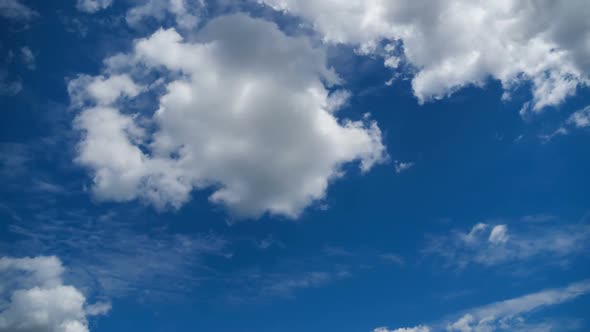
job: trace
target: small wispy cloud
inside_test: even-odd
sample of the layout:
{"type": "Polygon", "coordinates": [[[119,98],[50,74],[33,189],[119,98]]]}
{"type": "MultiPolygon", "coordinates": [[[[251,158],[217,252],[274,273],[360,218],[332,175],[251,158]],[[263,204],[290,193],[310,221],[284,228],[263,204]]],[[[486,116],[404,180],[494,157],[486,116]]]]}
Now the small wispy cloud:
{"type": "Polygon", "coordinates": [[[36,68],[36,61],[35,56],[32,51],[32,50],[27,46],[21,48],[21,58],[26,67],[30,70],[35,70],[36,68]]]}
{"type": "Polygon", "coordinates": [[[66,216],[60,214],[43,217],[44,222],[29,223],[9,225],[10,233],[24,240],[11,246],[21,252],[41,252],[59,255],[72,266],[67,276],[83,287],[88,287],[102,296],[115,298],[131,294],[141,295],[147,292],[154,294],[178,294],[187,289],[192,289],[202,280],[212,277],[216,273],[203,261],[208,257],[219,257],[226,260],[230,253],[227,240],[213,233],[202,233],[181,235],[171,232],[164,228],[147,228],[139,232],[135,230],[133,224],[120,221],[121,215],[104,215],[98,218],[80,211],[66,216]]]}
{"type": "MultiPolygon", "coordinates": [[[[461,269],[474,264],[486,266],[492,266],[515,262],[526,262],[542,256],[545,263],[555,261],[562,263],[570,256],[587,252],[590,248],[590,225],[584,223],[578,224],[572,224],[536,223],[531,222],[515,225],[478,223],[468,231],[452,230],[449,234],[430,236],[427,244],[423,252],[427,257],[433,257],[442,259],[445,265],[461,269]]],[[[526,220],[538,220],[538,217],[531,217],[526,220]]]]}
{"type": "Polygon", "coordinates": [[[414,167],[415,163],[413,162],[404,162],[396,160],[394,163],[395,170],[398,174],[408,170],[414,167]]]}
{"type": "Polygon", "coordinates": [[[536,319],[528,316],[544,309],[571,301],[590,292],[590,280],[583,280],[561,288],[547,289],[506,300],[492,303],[480,307],[476,307],[454,315],[455,318],[445,320],[438,322],[425,324],[414,327],[391,329],[384,327],[376,328],[373,332],[437,332],[441,331],[454,332],[475,332],[484,331],[488,332],[505,331],[539,332],[544,331],[566,331],[575,326],[575,322],[558,319],[549,319],[545,317],[541,319],[536,319]]]}
{"type": "Polygon", "coordinates": [[[574,112],[555,130],[549,134],[541,135],[540,137],[543,141],[547,142],[551,140],[557,136],[566,135],[570,134],[572,131],[580,129],[586,129],[590,127],[590,105],[584,108],[574,112]]]}
{"type": "Polygon", "coordinates": [[[0,16],[4,18],[16,21],[24,21],[32,19],[39,15],[36,11],[28,7],[22,3],[18,0],[2,0],[0,3],[0,16]]]}
{"type": "Polygon", "coordinates": [[[23,85],[21,79],[17,77],[15,78],[9,78],[7,73],[0,69],[0,95],[9,96],[14,96],[23,90],[23,85]]]}
{"type": "Polygon", "coordinates": [[[383,261],[400,266],[404,266],[405,265],[405,261],[403,257],[397,254],[391,253],[383,253],[385,254],[380,254],[379,256],[383,261]]]}

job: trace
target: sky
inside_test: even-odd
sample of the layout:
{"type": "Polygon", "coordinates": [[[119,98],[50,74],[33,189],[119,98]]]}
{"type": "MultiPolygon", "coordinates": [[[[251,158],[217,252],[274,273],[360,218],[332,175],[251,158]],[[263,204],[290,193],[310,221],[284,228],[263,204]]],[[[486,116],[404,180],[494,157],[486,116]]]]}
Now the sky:
{"type": "Polygon", "coordinates": [[[590,6],[587,1],[346,0],[0,0],[0,332],[202,331],[207,332],[401,332],[590,331],[590,126],[590,6]]]}

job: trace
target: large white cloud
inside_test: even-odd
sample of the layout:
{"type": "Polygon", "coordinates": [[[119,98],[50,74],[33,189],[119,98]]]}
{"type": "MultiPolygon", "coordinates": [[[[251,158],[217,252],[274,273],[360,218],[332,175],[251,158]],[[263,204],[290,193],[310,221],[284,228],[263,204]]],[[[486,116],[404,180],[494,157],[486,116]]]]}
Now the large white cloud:
{"type": "Polygon", "coordinates": [[[187,201],[192,190],[210,187],[215,188],[210,200],[224,205],[239,216],[256,217],[265,212],[294,217],[315,200],[323,198],[330,181],[342,175],[342,165],[357,160],[362,171],[366,171],[386,156],[378,125],[370,120],[354,121],[338,118],[337,109],[344,104],[348,94],[342,91],[331,91],[340,78],[327,66],[324,50],[312,47],[307,39],[290,37],[282,33],[275,24],[241,15],[232,15],[214,19],[189,42],[173,29],[156,31],[151,37],[136,41],[133,53],[106,59],[108,77],[100,75],[95,77],[81,76],[69,83],[73,104],[82,109],[75,121],[75,127],[84,133],[79,146],[78,162],[91,170],[94,178],[93,191],[99,199],[125,201],[140,198],[160,207],[171,206],[178,207],[187,201]],[[132,115],[126,112],[122,101],[134,97],[144,86],[162,90],[155,114],[132,115]],[[165,73],[157,80],[134,82],[129,77],[146,77],[145,72],[153,70],[165,73]]]}
{"type": "MultiPolygon", "coordinates": [[[[566,97],[575,94],[577,86],[589,84],[590,60],[590,9],[586,0],[560,1],[528,1],[506,0],[498,1],[440,0],[258,0],[273,7],[305,18],[330,42],[359,45],[361,50],[372,53],[380,41],[403,41],[403,57],[418,70],[412,81],[414,93],[420,102],[442,98],[467,85],[483,85],[488,77],[499,79],[508,91],[517,84],[527,81],[532,83],[533,100],[531,109],[538,112],[545,107],[561,103],[566,97]]],[[[395,54],[395,43],[383,49],[388,66],[395,67],[401,54],[395,54]]]]}
{"type": "Polygon", "coordinates": [[[64,270],[60,260],[54,257],[17,258],[1,257],[0,262],[0,332],[88,332],[87,316],[103,314],[109,311],[110,305],[102,303],[94,305],[87,305],[85,296],[75,287],[63,284],[61,276],[64,270]]]}

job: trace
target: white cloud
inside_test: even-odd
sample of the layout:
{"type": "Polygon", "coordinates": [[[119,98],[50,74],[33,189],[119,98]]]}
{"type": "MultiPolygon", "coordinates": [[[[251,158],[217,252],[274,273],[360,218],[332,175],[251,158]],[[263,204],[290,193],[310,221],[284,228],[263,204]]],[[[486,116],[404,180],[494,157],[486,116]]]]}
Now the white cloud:
{"type": "Polygon", "coordinates": [[[382,40],[389,42],[403,41],[403,49],[397,57],[391,58],[385,57],[387,67],[397,67],[399,55],[417,70],[412,82],[414,93],[420,102],[443,98],[468,85],[483,86],[489,76],[500,80],[507,91],[523,82],[532,82],[533,101],[529,110],[537,112],[545,107],[559,104],[567,97],[575,94],[577,86],[589,84],[590,56],[590,8],[585,0],[558,2],[546,1],[526,2],[514,0],[498,1],[443,0],[402,0],[398,1],[380,0],[367,1],[363,0],[342,1],[322,0],[258,0],[278,10],[283,10],[306,19],[329,42],[357,45],[365,54],[374,51],[382,40]]]}
{"type": "Polygon", "coordinates": [[[114,75],[107,78],[103,76],[92,77],[87,75],[80,75],[75,79],[68,82],[68,92],[74,105],[80,106],[87,102],[95,103],[101,105],[106,105],[114,103],[118,98],[125,97],[134,97],[138,95],[143,88],[135,83],[128,75],[114,75]]]}
{"type": "Polygon", "coordinates": [[[415,326],[417,327],[407,328],[400,328],[393,330],[391,330],[385,327],[380,327],[373,330],[373,332],[429,332],[431,331],[429,327],[425,326],[415,326]]]}
{"type": "Polygon", "coordinates": [[[547,142],[553,139],[554,137],[562,135],[568,135],[573,131],[577,129],[582,129],[590,127],[590,106],[586,106],[585,108],[578,110],[574,112],[555,130],[549,134],[541,135],[540,137],[543,141],[547,142]]]}
{"type": "Polygon", "coordinates": [[[36,68],[35,57],[33,53],[29,47],[26,46],[21,48],[21,52],[22,60],[25,64],[29,70],[35,70],[36,68]]]}
{"type": "Polygon", "coordinates": [[[405,162],[397,161],[397,159],[394,163],[395,170],[398,174],[408,170],[414,166],[415,165],[414,162],[405,162]]]}
{"type": "Polygon", "coordinates": [[[6,75],[4,72],[0,71],[0,95],[14,96],[15,95],[22,91],[23,87],[21,80],[19,78],[15,80],[11,80],[7,79],[6,75]]]}
{"type": "Polygon", "coordinates": [[[147,19],[153,19],[157,21],[162,21],[169,15],[173,16],[177,26],[184,29],[191,29],[197,26],[200,20],[199,16],[199,12],[205,5],[205,0],[148,0],[148,1],[129,10],[126,15],[126,21],[130,26],[137,27],[147,19]]]}
{"type": "Polygon", "coordinates": [[[18,0],[2,0],[0,3],[0,16],[8,19],[26,21],[38,16],[37,12],[23,4],[18,0]]]}
{"type": "Polygon", "coordinates": [[[92,78],[84,75],[70,84],[73,105],[83,108],[74,125],[84,133],[80,143],[77,161],[92,170],[94,183],[93,191],[100,200],[126,201],[140,198],[160,208],[168,206],[179,207],[187,201],[193,189],[214,188],[210,201],[224,205],[239,216],[254,217],[267,213],[296,217],[309,204],[324,197],[329,181],[342,176],[341,165],[358,160],[363,173],[382,160],[386,154],[376,122],[341,119],[335,117],[336,108],[347,99],[346,92],[329,92],[329,88],[340,81],[337,75],[326,66],[326,56],[323,50],[311,46],[307,39],[287,37],[274,24],[242,15],[233,15],[214,19],[188,43],[175,29],[159,30],[150,37],[136,41],[133,53],[106,60],[107,72],[120,71],[123,58],[136,67],[109,77],[99,76],[92,78]],[[146,70],[166,71],[171,81],[142,84],[153,87],[164,84],[165,92],[159,96],[159,106],[153,116],[127,114],[123,107],[114,104],[121,96],[134,97],[140,87],[129,78],[124,85],[113,77],[130,77],[138,72],[145,74],[146,70]],[[151,123],[156,130],[147,131],[141,126],[145,122],[151,123]]]}
{"type": "MultiPolygon", "coordinates": [[[[493,303],[482,307],[471,310],[456,321],[447,326],[447,331],[452,332],[477,332],[507,330],[523,330],[526,325],[525,320],[521,315],[550,306],[557,305],[574,299],[590,292],[590,280],[580,281],[563,288],[551,289],[541,291],[516,298],[493,303]]],[[[537,329],[530,329],[530,331],[540,331],[537,329]]],[[[554,331],[551,327],[547,331],[554,331]]]]}
{"type": "Polygon", "coordinates": [[[565,262],[564,258],[584,252],[589,248],[588,242],[590,238],[590,226],[582,224],[565,224],[555,225],[551,224],[537,225],[532,224],[524,225],[514,229],[508,235],[508,227],[504,225],[491,225],[479,223],[468,232],[454,231],[446,235],[432,237],[423,252],[427,255],[442,258],[446,264],[460,268],[473,264],[478,264],[486,266],[494,266],[511,262],[532,260],[542,255],[545,263],[554,261],[565,262]]]}
{"type": "Polygon", "coordinates": [[[506,225],[497,225],[492,228],[492,230],[489,235],[488,240],[490,242],[494,244],[500,244],[505,243],[507,242],[509,237],[508,234],[508,229],[506,225]]]}
{"type": "Polygon", "coordinates": [[[590,106],[587,106],[583,109],[579,110],[575,112],[571,115],[570,116],[566,122],[569,125],[573,126],[577,128],[585,128],[590,126],[590,106]]]}
{"type": "Polygon", "coordinates": [[[432,331],[463,332],[525,331],[564,331],[566,326],[558,326],[550,320],[545,319],[541,322],[528,322],[526,315],[546,308],[564,303],[590,293],[590,280],[583,280],[562,288],[548,289],[503,301],[496,302],[483,306],[474,308],[462,313],[458,319],[450,321],[417,326],[413,328],[403,328],[392,330],[385,328],[377,328],[373,332],[428,332],[432,331]]]}
{"type": "Polygon", "coordinates": [[[110,305],[102,303],[86,307],[86,298],[79,290],[72,286],[63,284],[61,276],[65,269],[57,257],[15,258],[1,257],[0,262],[0,332],[88,332],[87,316],[105,314],[110,310],[110,305]]]}
{"type": "Polygon", "coordinates": [[[77,0],[77,2],[76,6],[78,10],[88,13],[94,13],[107,8],[111,6],[113,1],[114,0],[77,0]]]}
{"type": "Polygon", "coordinates": [[[481,233],[485,231],[488,227],[488,225],[484,223],[479,223],[475,225],[474,225],[468,234],[461,234],[460,237],[463,241],[469,244],[479,241],[479,237],[481,233]]]}

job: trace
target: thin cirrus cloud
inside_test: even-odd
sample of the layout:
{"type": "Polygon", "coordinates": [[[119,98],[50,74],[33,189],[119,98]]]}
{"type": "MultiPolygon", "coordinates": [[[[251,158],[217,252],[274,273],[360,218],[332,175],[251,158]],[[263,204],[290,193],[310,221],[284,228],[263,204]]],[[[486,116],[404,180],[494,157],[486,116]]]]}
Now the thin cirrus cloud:
{"type": "Polygon", "coordinates": [[[590,227],[586,224],[550,224],[544,223],[540,225],[527,224],[512,228],[504,224],[494,224],[478,223],[467,232],[453,229],[449,234],[431,236],[423,252],[427,257],[440,258],[446,266],[462,269],[472,265],[478,265],[488,267],[509,263],[530,261],[540,257],[544,257],[544,262],[566,263],[568,258],[587,252],[590,235],[590,227]]]}
{"type": "Polygon", "coordinates": [[[18,0],[4,0],[0,2],[0,17],[1,17],[15,21],[28,21],[38,16],[39,16],[38,12],[31,8],[27,6],[18,0]]]}
{"type": "Polygon", "coordinates": [[[80,110],[73,124],[83,135],[79,143],[76,161],[91,171],[93,182],[93,192],[99,200],[126,201],[140,199],[161,208],[170,206],[177,208],[187,202],[193,189],[215,188],[210,200],[226,207],[238,217],[256,217],[267,213],[295,218],[309,205],[323,198],[330,181],[342,176],[342,165],[356,161],[363,173],[385,160],[386,154],[377,122],[366,120],[351,120],[338,117],[336,105],[342,105],[343,92],[335,88],[341,81],[334,71],[326,66],[326,55],[323,49],[312,47],[307,39],[286,36],[273,23],[240,14],[216,18],[200,31],[193,42],[187,42],[175,29],[159,30],[149,37],[136,41],[132,52],[107,59],[104,75],[93,76],[81,75],[68,83],[73,106],[80,110]],[[154,114],[128,114],[123,103],[153,86],[165,88],[154,106],[154,114]],[[168,82],[143,80],[140,76],[146,69],[168,72],[168,82]],[[148,122],[157,129],[150,131],[141,125],[148,122]]]}
{"type": "Polygon", "coordinates": [[[110,309],[110,304],[104,303],[88,304],[84,295],[79,289],[63,283],[62,276],[64,268],[60,260],[53,256],[42,256],[31,258],[22,258],[0,257],[0,304],[0,332],[22,331],[35,332],[88,332],[88,316],[107,314],[110,309]]]}
{"type": "Polygon", "coordinates": [[[24,240],[12,244],[13,250],[31,254],[40,252],[58,255],[69,262],[68,277],[75,279],[80,286],[91,291],[92,295],[103,296],[114,299],[132,295],[141,296],[148,293],[154,296],[177,294],[183,294],[189,289],[193,289],[202,280],[211,277],[213,269],[205,263],[207,258],[217,257],[223,260],[232,256],[228,240],[214,233],[204,233],[185,235],[170,232],[160,228],[144,228],[141,233],[134,230],[126,219],[133,218],[134,214],[105,214],[98,217],[83,211],[72,213],[52,213],[45,208],[43,212],[35,213],[36,217],[26,215],[26,219],[40,219],[33,222],[18,222],[9,226],[10,232],[24,240]],[[136,264],[137,260],[144,263],[136,264]]]}
{"type": "Polygon", "coordinates": [[[107,8],[111,6],[113,2],[113,0],[77,0],[76,7],[79,10],[83,12],[90,13],[94,13],[107,8]]]}
{"type": "Polygon", "coordinates": [[[557,136],[567,135],[575,131],[580,130],[587,129],[590,125],[590,106],[587,106],[582,109],[580,109],[574,112],[554,131],[548,135],[541,135],[541,139],[545,141],[549,141],[557,136]]]}
{"type": "Polygon", "coordinates": [[[532,102],[522,109],[522,113],[539,112],[545,107],[559,105],[568,97],[574,95],[579,86],[588,86],[590,66],[590,24],[587,19],[590,14],[590,8],[584,0],[561,2],[542,1],[538,2],[506,1],[496,2],[457,0],[417,1],[388,1],[262,0],[258,1],[274,8],[304,18],[320,33],[327,42],[357,45],[361,53],[381,54],[387,67],[397,67],[402,59],[414,68],[416,73],[412,80],[414,94],[420,103],[445,97],[468,85],[483,86],[489,77],[500,80],[505,91],[503,98],[509,99],[512,89],[523,83],[531,83],[532,102]],[[403,42],[403,50],[396,45],[403,42]]]}
{"type": "Polygon", "coordinates": [[[206,3],[202,0],[148,0],[141,4],[128,10],[125,17],[127,24],[132,27],[137,28],[141,27],[143,23],[149,20],[162,21],[168,16],[172,16],[178,28],[185,29],[191,29],[196,27],[200,21],[200,12],[204,7],[206,3]]]}
{"type": "Polygon", "coordinates": [[[474,308],[455,316],[459,318],[413,327],[390,329],[383,327],[376,328],[373,332],[436,332],[440,331],[455,332],[479,332],[510,331],[566,331],[577,324],[571,322],[555,319],[531,319],[531,315],[535,312],[574,300],[590,293],[590,280],[582,280],[561,288],[547,289],[506,300],[474,308]]]}

